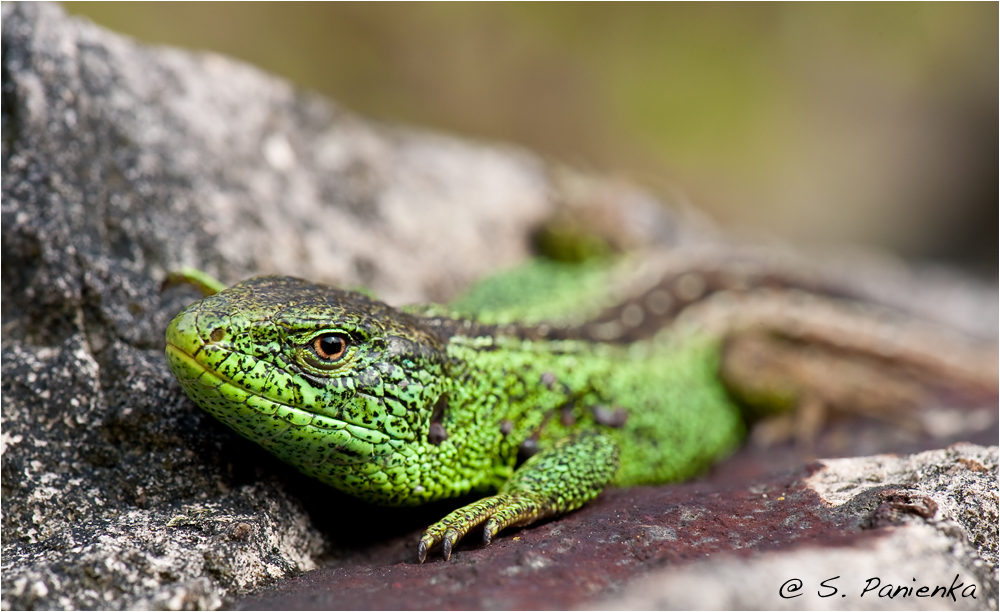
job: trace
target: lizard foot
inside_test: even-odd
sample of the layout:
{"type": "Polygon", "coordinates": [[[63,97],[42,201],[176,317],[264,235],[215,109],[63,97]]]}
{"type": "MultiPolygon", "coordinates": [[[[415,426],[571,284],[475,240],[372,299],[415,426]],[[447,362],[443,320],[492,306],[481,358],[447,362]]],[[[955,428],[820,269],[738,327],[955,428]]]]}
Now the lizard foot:
{"type": "Polygon", "coordinates": [[[477,501],[453,512],[429,528],[421,538],[418,549],[418,558],[421,563],[425,560],[429,549],[441,542],[445,560],[449,559],[455,543],[475,527],[484,523],[483,542],[488,545],[498,532],[509,526],[524,526],[545,518],[560,515],[578,508],[595,497],[610,482],[618,468],[618,446],[614,438],[595,431],[584,430],[570,435],[527,460],[501,488],[497,494],[477,501]]]}
{"type": "Polygon", "coordinates": [[[527,525],[549,514],[544,508],[544,503],[525,493],[508,494],[500,493],[477,501],[454,511],[427,529],[418,544],[418,561],[423,564],[429,550],[440,543],[445,561],[449,559],[454,545],[472,529],[485,522],[483,533],[483,544],[489,544],[498,532],[509,526],[527,525]]]}

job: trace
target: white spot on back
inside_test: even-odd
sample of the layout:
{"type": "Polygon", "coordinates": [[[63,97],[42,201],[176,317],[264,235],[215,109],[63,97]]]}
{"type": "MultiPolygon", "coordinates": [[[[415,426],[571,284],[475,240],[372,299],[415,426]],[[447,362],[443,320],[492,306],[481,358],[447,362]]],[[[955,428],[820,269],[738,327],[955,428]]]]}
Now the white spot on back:
{"type": "Polygon", "coordinates": [[[591,324],[590,328],[591,332],[596,339],[601,340],[612,340],[620,336],[622,332],[621,325],[616,321],[611,321],[607,322],[591,324]]]}
{"type": "Polygon", "coordinates": [[[625,326],[634,328],[640,326],[643,322],[645,316],[642,307],[634,303],[630,303],[625,306],[621,314],[621,318],[622,322],[625,326]]]}
{"type": "Polygon", "coordinates": [[[646,304],[650,311],[657,315],[664,315],[669,312],[673,304],[673,299],[667,290],[657,289],[648,294],[645,299],[646,304]]]}
{"type": "Polygon", "coordinates": [[[702,276],[696,273],[686,273],[679,278],[675,283],[674,288],[678,297],[685,301],[693,301],[701,297],[706,288],[706,281],[702,276]]]}

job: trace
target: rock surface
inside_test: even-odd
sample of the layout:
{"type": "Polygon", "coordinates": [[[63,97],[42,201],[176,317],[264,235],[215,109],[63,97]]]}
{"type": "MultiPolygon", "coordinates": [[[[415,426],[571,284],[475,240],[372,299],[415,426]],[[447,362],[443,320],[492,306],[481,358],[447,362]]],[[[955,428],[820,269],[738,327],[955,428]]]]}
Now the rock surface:
{"type": "MultiPolygon", "coordinates": [[[[734,554],[653,573],[631,585],[628,592],[598,604],[599,608],[626,609],[993,609],[997,607],[996,531],[999,518],[996,480],[997,448],[958,444],[944,450],[930,451],[906,457],[882,456],[821,461],[821,467],[800,483],[818,496],[803,504],[819,515],[848,517],[846,530],[856,529],[860,540],[839,548],[833,540],[776,553],[766,552],[741,558],[734,554]]],[[[808,522],[811,517],[795,517],[797,522],[808,522]]],[[[793,501],[786,492],[783,501],[793,501]]]]}
{"type": "MultiPolygon", "coordinates": [[[[806,469],[739,480],[721,467],[714,479],[673,487],[609,491],[598,502],[566,518],[502,538],[487,549],[461,548],[450,564],[412,565],[414,535],[447,507],[439,505],[414,511],[373,509],[317,487],[195,409],[170,376],[163,357],[163,329],[177,311],[197,297],[188,288],[159,287],[169,271],[193,264],[229,282],[257,273],[281,272],[348,286],[364,284],[392,303],[447,299],[469,282],[530,253],[527,235],[557,210],[599,210],[626,242],[676,246],[706,240],[702,228],[664,209],[638,188],[569,172],[514,149],[369,122],[289,84],[219,56],[145,47],[78,19],[68,19],[56,4],[3,4],[2,120],[2,608],[203,608],[231,605],[237,598],[314,568],[276,591],[240,601],[243,606],[291,606],[279,598],[291,593],[306,607],[582,607],[616,592],[619,597],[639,596],[645,588],[623,586],[656,567],[696,571],[718,591],[724,581],[736,583],[748,551],[835,546],[868,559],[884,559],[867,553],[868,539],[876,548],[901,536],[914,553],[942,560],[925,583],[943,580],[937,569],[967,573],[982,586],[975,605],[996,607],[996,448],[960,447],[891,467],[891,460],[858,460],[856,473],[833,463],[813,475],[806,469]],[[894,527],[912,505],[862,490],[844,505],[850,512],[831,510],[819,496],[839,486],[860,482],[864,490],[882,484],[909,490],[925,486],[914,470],[955,470],[949,477],[968,479],[969,487],[920,493],[937,503],[939,514],[894,527]],[[881,480],[870,486],[864,480],[870,461],[880,461],[881,480]],[[887,503],[885,524],[862,528],[887,503]],[[765,521],[748,527],[730,516],[761,516],[765,521]]],[[[949,317],[983,322],[977,332],[995,335],[995,293],[944,282],[956,308],[942,308],[940,299],[914,300],[949,317]]],[[[644,601],[617,598],[606,606],[687,602],[681,588],[654,591],[644,601]]],[[[772,599],[717,599],[718,605],[778,606],[772,599]]],[[[745,580],[765,584],[767,557],[745,580]]],[[[905,286],[886,302],[914,296],[905,286]]]]}
{"type": "Polygon", "coordinates": [[[888,456],[834,460],[749,480],[723,469],[704,481],[666,487],[605,491],[597,501],[568,516],[497,540],[486,550],[464,545],[450,562],[412,563],[412,538],[399,538],[348,562],[309,573],[237,602],[242,609],[551,609],[592,606],[597,609],[983,609],[997,607],[995,536],[985,536],[997,522],[996,469],[999,449],[960,444],[945,450],[931,451],[901,459],[888,456]],[[960,583],[954,602],[938,592],[934,598],[877,596],[884,585],[950,586],[956,574],[960,583]],[[861,595],[869,578],[881,580],[874,591],[861,595]]]}

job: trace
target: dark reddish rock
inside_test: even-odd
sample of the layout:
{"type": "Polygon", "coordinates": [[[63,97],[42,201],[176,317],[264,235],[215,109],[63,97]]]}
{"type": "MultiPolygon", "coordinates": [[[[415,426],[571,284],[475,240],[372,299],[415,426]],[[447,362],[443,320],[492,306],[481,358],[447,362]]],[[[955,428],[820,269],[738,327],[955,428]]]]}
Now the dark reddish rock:
{"type": "MultiPolygon", "coordinates": [[[[849,500],[834,507],[817,492],[814,478],[826,469],[821,462],[780,474],[742,480],[727,464],[703,481],[667,486],[607,490],[593,503],[570,515],[530,528],[506,532],[485,549],[473,535],[459,546],[449,563],[432,554],[424,565],[416,564],[414,549],[421,529],[344,553],[334,567],[326,567],[283,582],[260,593],[234,602],[238,609],[561,609],[587,606],[603,599],[610,607],[649,586],[630,587],[634,579],[697,565],[714,592],[725,589],[723,584],[710,585],[713,575],[721,580],[732,562],[755,564],[769,557],[837,549],[844,570],[867,558],[879,539],[893,536],[899,526],[918,520],[922,525],[942,523],[956,518],[937,516],[941,491],[922,491],[902,476],[896,485],[882,484],[865,475],[868,486],[859,488],[849,500]]],[[[966,445],[913,457],[926,470],[958,472],[979,484],[968,488],[969,498],[989,502],[990,486],[995,487],[997,450],[966,445]]],[[[982,525],[956,531],[967,549],[965,557],[956,556],[953,565],[978,580],[981,605],[995,600],[997,587],[988,559],[995,558],[995,543],[972,548],[982,525]]],[[[734,596],[719,607],[771,607],[781,602],[776,594],[779,583],[749,601],[734,596]]],[[[656,591],[634,605],[658,607],[656,602],[684,599],[682,584],[666,594],[656,591]]],[[[918,537],[911,542],[951,561],[918,537]]],[[[728,463],[753,461],[743,452],[728,463]]],[[[872,459],[838,460],[866,465],[872,459]]]]}
{"type": "Polygon", "coordinates": [[[527,608],[560,609],[580,606],[654,567],[691,562],[724,552],[742,554],[812,544],[843,547],[863,536],[853,517],[826,511],[817,495],[802,484],[807,472],[803,471],[747,485],[699,482],[670,486],[605,491],[595,502],[570,515],[535,527],[507,532],[488,547],[480,547],[476,537],[458,547],[449,563],[433,553],[424,565],[416,564],[414,549],[419,530],[397,539],[362,564],[325,568],[311,572],[237,603],[240,609],[523,609],[527,608]]]}

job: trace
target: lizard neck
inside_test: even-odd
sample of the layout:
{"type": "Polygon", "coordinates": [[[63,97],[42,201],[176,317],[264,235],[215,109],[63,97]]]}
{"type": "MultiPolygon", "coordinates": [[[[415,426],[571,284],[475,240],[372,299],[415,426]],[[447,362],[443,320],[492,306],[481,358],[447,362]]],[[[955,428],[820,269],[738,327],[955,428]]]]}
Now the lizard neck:
{"type": "Polygon", "coordinates": [[[494,488],[507,479],[518,463],[548,443],[593,420],[595,408],[607,402],[603,387],[611,368],[607,347],[595,347],[583,341],[534,341],[501,335],[476,337],[452,336],[446,345],[447,357],[441,383],[442,395],[435,405],[428,428],[427,451],[429,455],[447,456],[452,468],[481,476],[478,481],[467,483],[470,488],[494,488]]]}

